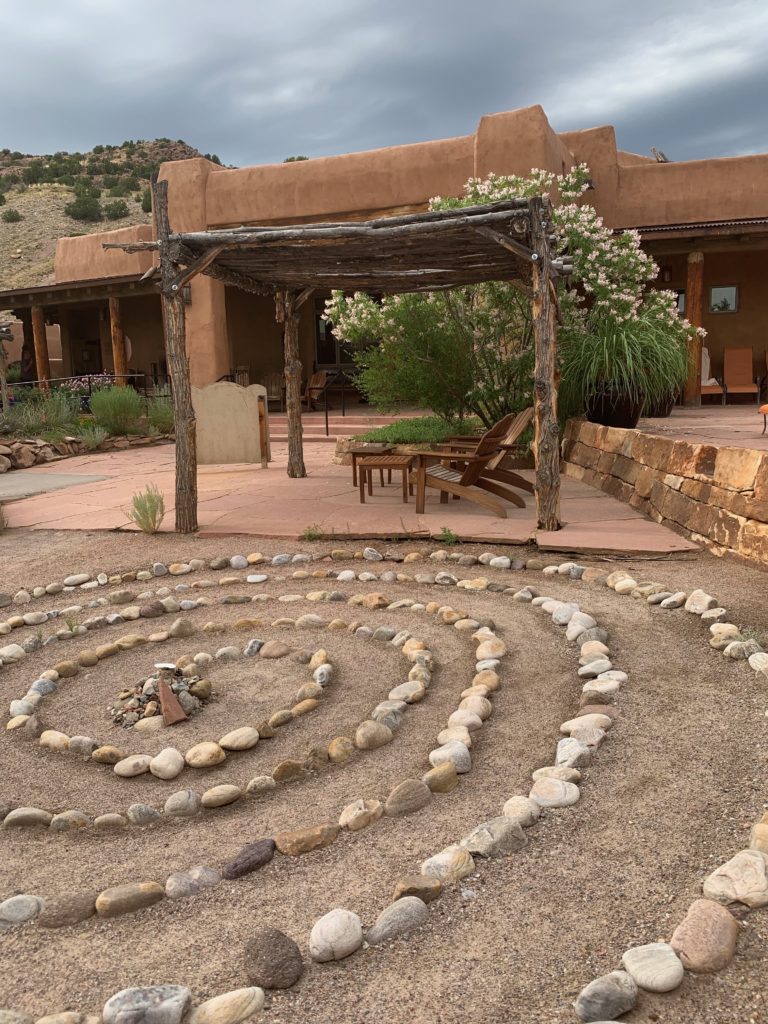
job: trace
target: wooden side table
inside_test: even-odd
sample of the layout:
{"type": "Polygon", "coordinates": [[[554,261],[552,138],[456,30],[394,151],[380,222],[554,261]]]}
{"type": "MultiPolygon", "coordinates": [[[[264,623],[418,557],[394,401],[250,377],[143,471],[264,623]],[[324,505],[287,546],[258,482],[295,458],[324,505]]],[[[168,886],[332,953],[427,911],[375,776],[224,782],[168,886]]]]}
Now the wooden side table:
{"type": "MultiPolygon", "coordinates": [[[[358,461],[361,457],[388,454],[393,451],[393,445],[386,443],[371,443],[369,444],[361,444],[348,450],[351,456],[353,479],[353,487],[357,487],[358,483],[357,468],[358,461]]],[[[383,471],[381,477],[381,483],[383,486],[383,471]]]]}
{"type": "Polygon", "coordinates": [[[375,469],[379,470],[381,482],[383,486],[383,470],[388,470],[388,479],[391,480],[392,470],[400,471],[402,476],[402,490],[404,503],[408,503],[409,485],[409,474],[412,462],[412,457],[408,455],[401,455],[386,454],[382,455],[374,455],[358,456],[357,465],[359,480],[360,502],[365,504],[365,492],[367,487],[368,494],[372,496],[372,474],[375,469]]]}

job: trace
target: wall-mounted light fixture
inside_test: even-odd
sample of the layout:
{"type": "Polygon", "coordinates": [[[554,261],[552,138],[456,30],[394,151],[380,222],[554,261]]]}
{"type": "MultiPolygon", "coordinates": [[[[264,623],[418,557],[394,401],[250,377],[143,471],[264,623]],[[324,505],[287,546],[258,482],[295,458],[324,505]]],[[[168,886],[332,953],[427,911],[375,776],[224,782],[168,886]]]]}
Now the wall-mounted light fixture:
{"type": "Polygon", "coordinates": [[[665,266],[661,268],[661,278],[664,283],[670,283],[672,279],[672,272],[670,267],[665,266]]]}

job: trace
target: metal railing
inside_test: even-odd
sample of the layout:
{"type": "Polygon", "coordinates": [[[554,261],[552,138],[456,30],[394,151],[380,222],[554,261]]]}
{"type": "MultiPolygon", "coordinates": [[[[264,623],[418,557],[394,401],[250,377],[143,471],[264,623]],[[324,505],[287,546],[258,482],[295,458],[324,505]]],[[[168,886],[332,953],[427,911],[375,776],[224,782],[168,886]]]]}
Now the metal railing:
{"type": "Polygon", "coordinates": [[[82,411],[90,411],[90,400],[93,392],[116,385],[119,380],[130,386],[144,398],[147,411],[151,400],[172,397],[171,384],[169,379],[158,381],[143,373],[123,374],[99,373],[97,374],[81,374],[44,380],[16,381],[7,383],[12,405],[18,400],[13,393],[23,388],[38,389],[42,392],[50,389],[63,390],[80,398],[82,411]]]}

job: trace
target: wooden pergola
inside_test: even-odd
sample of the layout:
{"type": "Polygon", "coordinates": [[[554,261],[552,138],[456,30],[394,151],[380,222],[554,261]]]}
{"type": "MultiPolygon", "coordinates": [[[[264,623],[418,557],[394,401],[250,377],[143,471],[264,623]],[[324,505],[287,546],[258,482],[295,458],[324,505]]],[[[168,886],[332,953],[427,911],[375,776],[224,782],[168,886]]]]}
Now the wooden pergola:
{"type": "Polygon", "coordinates": [[[277,321],[283,324],[284,342],[289,476],[304,477],[300,395],[302,367],[298,344],[299,309],[316,289],[385,294],[442,290],[492,280],[520,282],[532,298],[535,345],[534,407],[537,520],[540,529],[560,529],[559,438],[555,376],[557,302],[555,282],[569,268],[551,252],[550,202],[542,198],[511,200],[492,204],[355,222],[240,228],[181,233],[171,232],[168,213],[167,181],[152,186],[158,239],[150,242],[105,243],[105,248],[119,248],[132,252],[150,249],[158,252],[166,353],[173,394],[176,429],[176,530],[185,534],[197,530],[197,469],[195,427],[185,335],[184,287],[200,272],[251,293],[274,296],[277,321]]]}

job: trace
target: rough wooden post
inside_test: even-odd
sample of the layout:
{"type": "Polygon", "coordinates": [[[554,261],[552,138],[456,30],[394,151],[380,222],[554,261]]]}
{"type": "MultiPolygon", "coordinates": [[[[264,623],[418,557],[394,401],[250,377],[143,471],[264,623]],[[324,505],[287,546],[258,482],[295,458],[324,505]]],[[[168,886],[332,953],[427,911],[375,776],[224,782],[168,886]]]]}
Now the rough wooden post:
{"type": "Polygon", "coordinates": [[[171,382],[176,437],[175,454],[176,473],[175,494],[176,532],[189,533],[197,531],[197,477],[196,426],[192,402],[188,360],[185,343],[185,310],[182,289],[173,287],[180,269],[172,258],[169,248],[170,227],[168,214],[167,181],[160,181],[153,184],[153,208],[156,219],[160,261],[162,309],[167,363],[171,382]]]}
{"type": "Polygon", "coordinates": [[[115,383],[119,386],[124,386],[128,383],[127,378],[128,371],[125,338],[122,323],[120,300],[111,296],[108,300],[115,383]]]}
{"type": "Polygon", "coordinates": [[[25,309],[21,314],[23,329],[23,339],[21,355],[21,382],[29,382],[37,379],[37,370],[35,357],[34,340],[31,316],[31,312],[25,309]]]}
{"type": "MultiPolygon", "coordinates": [[[[699,327],[703,325],[704,300],[704,252],[694,251],[688,254],[687,270],[685,316],[692,325],[699,327]]],[[[683,404],[687,407],[696,407],[701,405],[701,386],[702,338],[697,335],[689,341],[688,358],[688,375],[684,389],[683,404]]]]}
{"type": "Polygon", "coordinates": [[[38,386],[44,390],[50,390],[50,368],[44,311],[42,306],[34,305],[31,310],[32,316],[32,325],[34,344],[35,359],[38,377],[37,379],[41,382],[38,386]]]}
{"type": "Polygon", "coordinates": [[[284,351],[288,445],[288,476],[292,478],[301,478],[307,475],[303,457],[303,439],[301,408],[301,385],[302,365],[300,357],[298,334],[299,320],[297,309],[298,292],[289,290],[280,290],[275,293],[276,313],[276,321],[283,324],[284,332],[284,351]]]}
{"type": "Polygon", "coordinates": [[[535,348],[534,393],[534,423],[535,487],[538,529],[551,531],[560,529],[560,464],[559,431],[557,415],[557,392],[555,380],[557,342],[556,335],[556,313],[551,292],[552,278],[548,239],[548,207],[540,197],[530,201],[531,233],[531,249],[539,256],[533,265],[533,302],[532,307],[535,348]]]}

